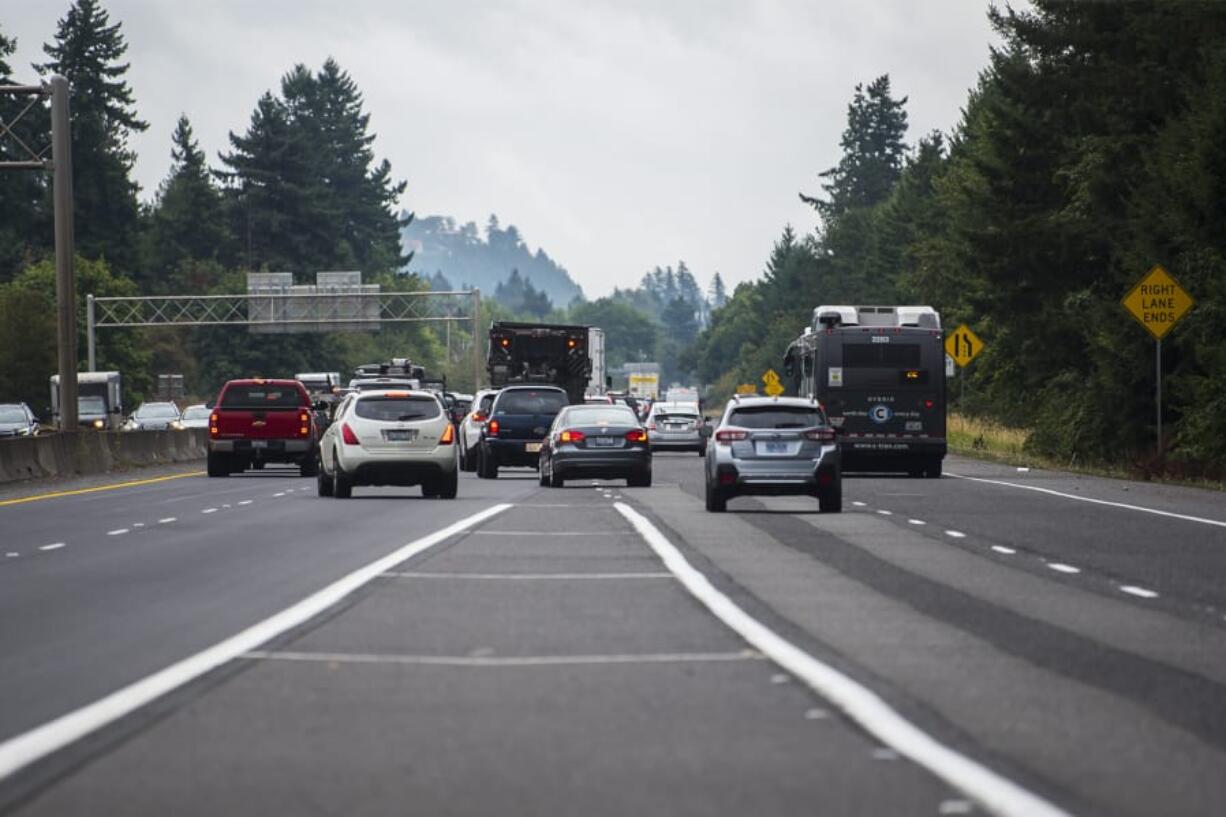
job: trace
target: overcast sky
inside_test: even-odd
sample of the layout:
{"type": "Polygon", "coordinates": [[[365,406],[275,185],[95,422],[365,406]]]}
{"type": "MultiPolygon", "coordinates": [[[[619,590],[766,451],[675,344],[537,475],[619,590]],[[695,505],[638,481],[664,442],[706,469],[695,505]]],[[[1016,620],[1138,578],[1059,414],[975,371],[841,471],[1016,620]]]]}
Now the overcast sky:
{"type": "MultiPolygon", "coordinates": [[[[150,197],[169,167],[170,136],[179,113],[186,112],[212,162],[227,145],[228,131],[244,131],[257,98],[298,61],[316,69],[330,55],[359,83],[371,115],[377,151],[409,185],[401,204],[421,214],[443,214],[483,224],[492,211],[565,266],[590,297],[636,282],[647,269],[684,259],[704,285],[718,269],[731,284],[756,277],[785,222],[809,231],[815,216],[795,195],[818,190],[817,174],[839,160],[839,138],[853,86],[889,72],[897,94],[908,95],[912,141],[931,129],[950,130],[989,53],[988,0],[592,0],[460,2],[456,0],[102,0],[113,21],[122,21],[137,108],[151,128],[133,140],[142,195],[150,197]]],[[[0,0],[0,27],[19,41],[13,69],[24,80],[70,0],[0,0]]]]}

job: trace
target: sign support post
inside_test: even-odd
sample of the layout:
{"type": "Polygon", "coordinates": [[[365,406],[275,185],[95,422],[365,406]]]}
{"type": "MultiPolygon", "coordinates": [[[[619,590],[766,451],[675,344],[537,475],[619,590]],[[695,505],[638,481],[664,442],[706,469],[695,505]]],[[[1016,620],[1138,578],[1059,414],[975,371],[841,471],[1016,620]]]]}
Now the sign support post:
{"type": "Polygon", "coordinates": [[[1193,306],[1195,301],[1161,265],[1155,265],[1121,301],[1124,308],[1155,338],[1155,399],[1156,440],[1159,457],[1163,455],[1162,380],[1162,339],[1193,306]]]}
{"type": "Polygon", "coordinates": [[[1160,336],[1156,341],[1156,432],[1159,456],[1163,451],[1162,395],[1162,366],[1161,362],[1162,358],[1162,340],[1160,336]]]}

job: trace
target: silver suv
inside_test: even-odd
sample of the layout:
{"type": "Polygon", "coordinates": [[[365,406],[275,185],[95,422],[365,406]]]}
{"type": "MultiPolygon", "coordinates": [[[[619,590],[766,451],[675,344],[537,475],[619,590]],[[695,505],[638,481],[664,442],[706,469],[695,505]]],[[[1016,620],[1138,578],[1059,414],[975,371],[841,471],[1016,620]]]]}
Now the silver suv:
{"type": "Polygon", "coordinates": [[[741,495],[809,495],[817,497],[822,512],[842,511],[841,466],[835,430],[830,424],[821,406],[815,401],[802,398],[734,397],[729,402],[707,448],[705,459],[706,507],[709,512],[724,512],[728,499],[741,495]]]}

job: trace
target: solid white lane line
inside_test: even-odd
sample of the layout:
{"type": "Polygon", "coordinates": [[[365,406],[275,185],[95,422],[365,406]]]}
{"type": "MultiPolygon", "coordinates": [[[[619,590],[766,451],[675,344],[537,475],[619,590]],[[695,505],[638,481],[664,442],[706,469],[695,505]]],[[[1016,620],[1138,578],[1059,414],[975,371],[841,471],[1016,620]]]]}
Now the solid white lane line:
{"type": "Polygon", "coordinates": [[[158,524],[168,524],[177,521],[177,517],[167,517],[158,520],[158,524]]]}
{"type": "Polygon", "coordinates": [[[552,536],[575,537],[600,536],[621,536],[630,535],[631,531],[539,531],[517,530],[483,530],[471,531],[469,535],[502,536],[552,536]]]}
{"type": "Polygon", "coordinates": [[[336,581],[276,614],[210,647],[82,707],[0,743],[0,779],[4,779],[24,767],[82,738],[170,692],[311,619],[402,562],[510,508],[511,504],[498,504],[409,543],[336,581]]]}
{"type": "Polygon", "coordinates": [[[1071,574],[1076,574],[1082,572],[1079,568],[1063,563],[1056,563],[1046,563],[1049,568],[1062,573],[1071,574]]]}
{"type": "Polygon", "coordinates": [[[523,581],[530,580],[604,580],[627,579],[674,579],[673,573],[665,572],[580,573],[546,573],[524,574],[492,573],[424,572],[390,572],[383,574],[384,577],[422,579],[455,579],[523,581]]]}
{"type": "Polygon", "coordinates": [[[65,547],[65,543],[61,542],[40,546],[39,549],[41,551],[53,551],[65,547]]]}
{"type": "Polygon", "coordinates": [[[1156,598],[1160,595],[1155,591],[1132,585],[1122,585],[1119,589],[1125,593],[1139,597],[1149,599],[1156,598]]]}
{"type": "Polygon", "coordinates": [[[917,519],[909,519],[908,522],[913,525],[922,526],[926,525],[925,521],[917,519]]]}
{"type": "Polygon", "coordinates": [[[1091,497],[1074,495],[1047,488],[1004,481],[959,475],[946,472],[946,475],[960,479],[1032,491],[1077,501],[1141,512],[1171,518],[1219,527],[1226,528],[1226,521],[1211,519],[1125,503],[1099,499],[1091,497]]]}
{"type": "Polygon", "coordinates": [[[683,586],[727,626],[792,675],[802,680],[821,696],[841,709],[864,729],[887,745],[980,803],[989,811],[1005,817],[1069,817],[1065,811],[974,760],[939,742],[906,719],[870,689],[833,667],[806,653],[749,615],[691,565],[677,548],[645,517],[623,502],[615,506],[631,523],[683,586]]]}
{"type": "Polygon", "coordinates": [[[960,539],[966,537],[965,533],[955,530],[946,530],[945,534],[951,537],[960,539]]]}
{"type": "Polygon", "coordinates": [[[756,661],[765,660],[765,656],[753,650],[743,650],[738,652],[586,655],[509,656],[468,656],[301,652],[287,651],[250,651],[239,657],[248,659],[326,663],[388,664],[469,667],[521,667],[587,665],[689,663],[756,661]]]}
{"type": "Polygon", "coordinates": [[[1002,554],[1011,555],[1016,554],[1017,551],[1015,549],[997,545],[993,545],[992,550],[1002,554]]]}
{"type": "Polygon", "coordinates": [[[129,533],[129,528],[121,528],[108,531],[106,535],[111,536],[116,536],[125,534],[129,533]]]}

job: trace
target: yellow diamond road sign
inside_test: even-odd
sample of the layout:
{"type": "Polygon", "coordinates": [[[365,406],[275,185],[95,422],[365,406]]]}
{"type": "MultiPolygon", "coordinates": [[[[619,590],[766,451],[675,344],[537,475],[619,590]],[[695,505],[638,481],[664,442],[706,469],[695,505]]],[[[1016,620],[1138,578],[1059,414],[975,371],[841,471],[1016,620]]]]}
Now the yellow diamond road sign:
{"type": "Polygon", "coordinates": [[[1163,338],[1173,327],[1194,305],[1194,300],[1162,266],[1154,266],[1122,301],[1123,305],[1138,322],[1157,339],[1163,338]]]}
{"type": "Polygon", "coordinates": [[[983,349],[983,343],[966,324],[962,324],[945,339],[945,349],[948,355],[961,367],[968,365],[983,349]]]}
{"type": "Polygon", "coordinates": [[[762,377],[765,387],[764,392],[771,397],[781,395],[785,390],[784,386],[781,384],[779,376],[773,369],[768,369],[762,377]]]}
{"type": "Polygon", "coordinates": [[[739,394],[752,394],[756,393],[756,387],[752,384],[741,384],[737,386],[736,393],[739,394]]]}

